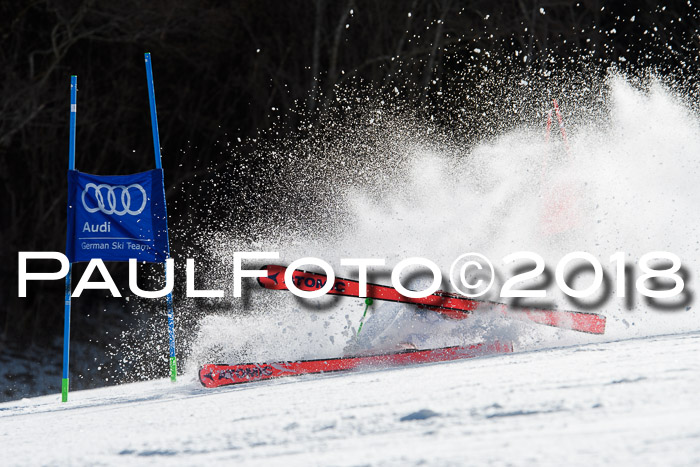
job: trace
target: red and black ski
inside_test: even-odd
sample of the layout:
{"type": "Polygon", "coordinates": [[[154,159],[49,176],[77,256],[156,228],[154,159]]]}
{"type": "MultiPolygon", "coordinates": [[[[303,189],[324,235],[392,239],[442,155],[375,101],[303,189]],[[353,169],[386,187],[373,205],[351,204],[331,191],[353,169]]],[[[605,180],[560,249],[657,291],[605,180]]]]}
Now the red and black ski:
{"type": "MultiPolygon", "coordinates": [[[[478,308],[493,310],[513,317],[526,319],[541,324],[595,334],[605,333],[606,318],[599,314],[574,311],[527,308],[513,308],[503,303],[475,300],[456,294],[437,292],[424,298],[411,298],[403,296],[393,287],[367,283],[367,297],[379,300],[408,303],[432,310],[454,319],[465,319],[478,308]]],[[[284,277],[287,267],[275,265],[269,265],[262,268],[268,272],[268,276],[258,278],[259,284],[265,288],[275,290],[288,290],[284,277]]],[[[317,273],[295,270],[292,277],[297,288],[306,291],[313,291],[322,288],[325,284],[327,276],[317,273]]],[[[359,297],[359,281],[337,277],[329,294],[359,297]]]]}
{"type": "Polygon", "coordinates": [[[407,350],[398,352],[359,356],[325,359],[282,362],[237,364],[230,365],[224,364],[208,364],[201,367],[199,374],[200,382],[206,387],[215,387],[263,380],[288,376],[319,373],[345,371],[360,368],[377,368],[446,361],[470,358],[492,354],[512,353],[513,347],[511,342],[494,342],[477,344],[466,346],[457,346],[434,349],[418,350],[407,350]]]}

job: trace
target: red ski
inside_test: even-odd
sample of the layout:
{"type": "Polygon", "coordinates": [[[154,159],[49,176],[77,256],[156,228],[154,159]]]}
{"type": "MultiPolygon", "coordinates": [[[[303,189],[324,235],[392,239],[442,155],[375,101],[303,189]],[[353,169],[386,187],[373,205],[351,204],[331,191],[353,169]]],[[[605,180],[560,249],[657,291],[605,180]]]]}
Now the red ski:
{"type": "Polygon", "coordinates": [[[236,364],[231,365],[221,364],[208,364],[201,367],[199,374],[200,382],[206,387],[215,387],[263,380],[288,376],[319,373],[345,371],[360,368],[380,368],[472,358],[491,354],[512,353],[513,347],[511,342],[494,342],[477,344],[466,346],[457,346],[434,349],[418,350],[407,350],[398,352],[359,356],[326,359],[283,362],[236,364]]]}
{"type": "MultiPolygon", "coordinates": [[[[367,283],[367,297],[379,300],[408,303],[432,310],[454,319],[466,319],[476,308],[495,310],[516,318],[523,318],[541,324],[595,334],[605,333],[606,318],[599,314],[574,311],[527,308],[519,308],[515,309],[503,303],[473,300],[464,296],[439,291],[424,298],[411,298],[403,296],[393,287],[367,283]]],[[[313,291],[321,288],[325,285],[327,276],[317,273],[295,270],[292,277],[297,288],[306,291],[313,291]]],[[[258,278],[259,284],[265,288],[275,290],[288,290],[284,278],[286,266],[269,265],[262,268],[268,272],[268,276],[258,278]]],[[[337,277],[329,294],[359,297],[359,281],[337,277]]]]}

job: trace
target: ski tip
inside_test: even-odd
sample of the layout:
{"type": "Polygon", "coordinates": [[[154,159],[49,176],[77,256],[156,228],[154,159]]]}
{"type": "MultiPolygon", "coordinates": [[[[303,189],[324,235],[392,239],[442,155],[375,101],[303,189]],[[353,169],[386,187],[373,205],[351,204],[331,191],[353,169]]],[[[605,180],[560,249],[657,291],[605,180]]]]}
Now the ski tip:
{"type": "Polygon", "coordinates": [[[282,290],[286,289],[284,278],[286,268],[282,266],[267,265],[260,268],[268,273],[264,276],[257,277],[258,284],[264,288],[276,290],[282,290]]]}

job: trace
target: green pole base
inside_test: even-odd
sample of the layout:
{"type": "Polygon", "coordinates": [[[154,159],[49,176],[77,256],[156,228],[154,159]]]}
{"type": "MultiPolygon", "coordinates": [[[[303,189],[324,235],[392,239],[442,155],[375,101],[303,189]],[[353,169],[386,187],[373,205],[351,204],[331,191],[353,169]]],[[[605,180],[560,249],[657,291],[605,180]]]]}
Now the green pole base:
{"type": "Polygon", "coordinates": [[[62,402],[67,402],[68,398],[69,383],[69,379],[67,378],[63,378],[62,381],[62,402]]]}
{"type": "Polygon", "coordinates": [[[170,357],[169,364],[170,362],[170,373],[171,381],[174,382],[176,381],[177,373],[177,368],[176,357],[170,357]]]}

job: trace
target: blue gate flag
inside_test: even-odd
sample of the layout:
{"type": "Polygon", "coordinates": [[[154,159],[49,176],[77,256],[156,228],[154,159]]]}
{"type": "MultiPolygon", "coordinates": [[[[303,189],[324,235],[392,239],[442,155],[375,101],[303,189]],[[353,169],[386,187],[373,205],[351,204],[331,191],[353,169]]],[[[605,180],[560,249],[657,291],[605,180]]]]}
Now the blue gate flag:
{"type": "Polygon", "coordinates": [[[68,219],[66,246],[66,255],[71,262],[88,261],[93,258],[99,258],[106,261],[127,261],[132,258],[143,261],[163,263],[169,256],[163,170],[155,169],[137,174],[116,176],[101,176],[84,173],[74,170],[68,170],[68,219]]]}

